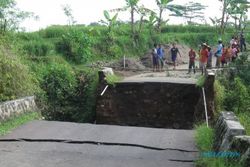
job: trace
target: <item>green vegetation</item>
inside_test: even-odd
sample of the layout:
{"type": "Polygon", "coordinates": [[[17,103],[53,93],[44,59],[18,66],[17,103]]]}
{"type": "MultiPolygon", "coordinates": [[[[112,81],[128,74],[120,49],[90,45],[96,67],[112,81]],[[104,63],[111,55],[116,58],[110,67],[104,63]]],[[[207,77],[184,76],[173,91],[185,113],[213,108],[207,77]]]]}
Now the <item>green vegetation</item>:
{"type": "Polygon", "coordinates": [[[8,133],[12,130],[20,126],[33,120],[37,120],[41,118],[41,114],[38,112],[29,112],[22,114],[17,117],[13,117],[8,120],[4,121],[5,122],[0,122],[0,136],[3,135],[7,134],[8,133]]]}
{"type": "Polygon", "coordinates": [[[115,75],[107,75],[105,79],[106,79],[107,83],[113,86],[115,86],[116,83],[122,80],[122,78],[121,77],[114,74],[115,75]]]}
{"type": "Polygon", "coordinates": [[[250,81],[249,77],[250,63],[248,59],[247,61],[247,54],[243,54],[233,65],[238,67],[234,70],[230,71],[228,71],[224,74],[223,75],[218,77],[216,83],[215,81],[216,100],[215,98],[216,111],[219,112],[223,110],[228,111],[233,111],[239,118],[241,123],[243,124],[247,131],[247,134],[250,135],[249,131],[250,127],[250,113],[249,115],[250,107],[250,81]]]}
{"type": "Polygon", "coordinates": [[[217,115],[221,110],[222,112],[224,108],[223,105],[225,97],[225,87],[217,80],[216,79],[214,84],[215,94],[215,111],[217,115]]]}
{"type": "Polygon", "coordinates": [[[229,161],[225,158],[221,157],[207,157],[204,155],[208,152],[214,151],[213,150],[214,132],[214,130],[213,129],[206,126],[206,124],[201,124],[203,125],[196,126],[196,131],[195,138],[197,146],[200,152],[200,159],[196,161],[196,166],[199,167],[241,167],[237,163],[229,161]]]}
{"type": "Polygon", "coordinates": [[[39,90],[38,86],[37,85],[37,80],[33,77],[31,72],[29,71],[28,66],[25,65],[20,63],[20,58],[18,57],[8,50],[4,50],[6,49],[2,47],[0,47],[0,71],[1,75],[0,82],[0,101],[9,100],[10,100],[23,96],[30,95],[39,90]]]}
{"type": "Polygon", "coordinates": [[[196,86],[202,88],[204,86],[206,78],[203,74],[202,76],[199,77],[197,81],[196,86]]]}
{"type": "Polygon", "coordinates": [[[195,138],[197,145],[199,149],[199,150],[204,151],[211,151],[213,149],[213,145],[214,133],[213,129],[206,126],[208,125],[205,124],[200,125],[195,127],[196,131],[195,138]]]}

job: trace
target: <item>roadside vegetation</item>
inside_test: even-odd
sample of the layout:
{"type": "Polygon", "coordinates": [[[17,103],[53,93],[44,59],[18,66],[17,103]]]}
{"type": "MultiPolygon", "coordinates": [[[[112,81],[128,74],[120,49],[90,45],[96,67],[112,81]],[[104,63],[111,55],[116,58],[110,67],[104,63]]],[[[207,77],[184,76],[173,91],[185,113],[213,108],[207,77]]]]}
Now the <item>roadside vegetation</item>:
{"type": "MultiPolygon", "coordinates": [[[[249,85],[250,85],[249,75],[250,67],[250,63],[248,59],[248,54],[243,54],[235,63],[230,65],[237,68],[229,70],[228,72],[226,68],[222,74],[217,76],[215,83],[215,103],[216,117],[218,118],[220,111],[232,111],[236,114],[239,119],[240,123],[243,125],[246,130],[247,135],[250,135],[250,89],[249,85]]],[[[197,162],[197,166],[204,167],[216,166],[217,167],[241,167],[237,162],[231,161],[225,158],[211,157],[204,157],[203,153],[213,151],[214,133],[212,124],[209,128],[204,124],[203,124],[196,127],[196,133],[195,140],[196,138],[196,143],[200,151],[200,158],[197,162]]]]}
{"type": "Polygon", "coordinates": [[[34,120],[37,120],[41,119],[41,114],[38,112],[28,112],[23,114],[16,117],[12,117],[7,120],[3,122],[0,122],[0,136],[8,134],[10,132],[14,129],[24,124],[34,120]]]}
{"type": "Polygon", "coordinates": [[[214,132],[213,128],[209,127],[208,128],[206,124],[202,124],[198,126],[196,126],[196,131],[195,138],[197,146],[200,152],[200,159],[196,162],[196,166],[199,167],[240,167],[237,163],[229,161],[226,158],[222,157],[214,157],[206,156],[211,152],[213,152],[214,132]]]}

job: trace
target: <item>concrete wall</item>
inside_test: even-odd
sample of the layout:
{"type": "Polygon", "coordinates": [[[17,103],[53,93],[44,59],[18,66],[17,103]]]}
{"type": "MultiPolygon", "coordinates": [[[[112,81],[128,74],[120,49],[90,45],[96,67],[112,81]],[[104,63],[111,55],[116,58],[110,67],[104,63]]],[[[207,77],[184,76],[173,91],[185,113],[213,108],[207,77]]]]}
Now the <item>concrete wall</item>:
{"type": "Polygon", "coordinates": [[[36,108],[35,97],[33,96],[29,97],[26,97],[21,99],[0,103],[0,121],[5,120],[12,116],[16,115],[29,111],[34,111],[38,108],[36,108]]]}
{"type": "Polygon", "coordinates": [[[217,151],[228,151],[240,153],[240,157],[236,157],[233,159],[229,159],[229,161],[235,161],[240,162],[241,165],[245,167],[249,167],[250,165],[250,136],[246,136],[245,134],[246,134],[244,127],[242,126],[233,112],[222,112],[216,123],[215,128],[215,136],[214,149],[217,151]]]}

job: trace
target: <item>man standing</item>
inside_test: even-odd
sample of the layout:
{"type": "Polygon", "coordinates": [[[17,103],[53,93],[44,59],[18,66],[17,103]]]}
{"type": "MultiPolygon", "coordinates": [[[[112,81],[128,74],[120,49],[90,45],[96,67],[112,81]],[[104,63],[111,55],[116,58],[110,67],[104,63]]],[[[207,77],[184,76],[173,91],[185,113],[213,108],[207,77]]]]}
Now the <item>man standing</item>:
{"type": "Polygon", "coordinates": [[[241,33],[240,38],[240,48],[242,53],[243,51],[243,45],[244,47],[244,51],[246,51],[246,47],[245,38],[243,34],[244,33],[241,33]]]}
{"type": "Polygon", "coordinates": [[[193,67],[194,74],[196,72],[195,69],[195,62],[196,54],[194,50],[193,49],[192,47],[189,52],[189,70],[188,75],[191,71],[193,67]]]}
{"type": "Polygon", "coordinates": [[[172,45],[171,51],[170,49],[171,54],[172,62],[173,60],[174,68],[173,68],[175,71],[176,67],[177,54],[178,52],[181,58],[181,55],[178,49],[175,44],[174,42],[172,45]]]}
{"type": "Polygon", "coordinates": [[[202,75],[203,75],[205,70],[209,54],[208,50],[207,49],[207,45],[208,44],[204,43],[202,44],[202,48],[200,52],[200,68],[202,71],[202,75]]]}
{"type": "Polygon", "coordinates": [[[159,61],[160,71],[163,71],[164,61],[164,51],[160,44],[159,45],[159,46],[157,50],[157,53],[159,61]]]}
{"type": "Polygon", "coordinates": [[[208,52],[209,52],[207,64],[207,68],[212,68],[212,60],[213,54],[212,50],[210,46],[207,46],[208,52]]]}
{"type": "Polygon", "coordinates": [[[222,40],[219,40],[218,43],[217,51],[216,51],[215,55],[217,58],[216,63],[216,67],[220,67],[221,63],[221,59],[223,51],[223,47],[222,40]]]}
{"type": "Polygon", "coordinates": [[[157,52],[157,44],[154,44],[154,47],[152,51],[152,60],[153,68],[153,72],[155,72],[159,70],[159,62],[157,52]]]}

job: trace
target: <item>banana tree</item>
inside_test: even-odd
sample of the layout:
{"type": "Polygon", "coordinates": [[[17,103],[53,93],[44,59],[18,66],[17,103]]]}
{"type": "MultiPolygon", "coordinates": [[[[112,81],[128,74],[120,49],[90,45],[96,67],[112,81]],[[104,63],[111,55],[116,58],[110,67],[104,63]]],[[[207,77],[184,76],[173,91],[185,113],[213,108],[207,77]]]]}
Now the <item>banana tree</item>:
{"type": "Polygon", "coordinates": [[[111,32],[113,28],[116,24],[117,23],[118,13],[116,13],[112,18],[109,13],[109,12],[105,10],[103,13],[106,20],[104,21],[105,20],[101,20],[101,23],[106,24],[104,25],[108,26],[109,33],[110,32],[111,32]]]}
{"type": "Polygon", "coordinates": [[[157,28],[160,33],[161,29],[162,22],[163,24],[164,22],[162,18],[163,16],[163,12],[166,10],[168,10],[175,13],[180,14],[178,9],[179,5],[169,4],[175,0],[155,0],[159,10],[158,19],[157,28]]]}
{"type": "Polygon", "coordinates": [[[109,12],[105,10],[103,13],[103,14],[105,18],[105,20],[101,20],[100,22],[108,27],[108,31],[105,32],[105,34],[104,39],[106,44],[104,50],[105,48],[105,51],[108,55],[115,56],[115,54],[112,49],[112,48],[115,43],[115,36],[113,30],[115,26],[116,24],[117,26],[117,22],[118,14],[117,12],[114,16],[111,16],[109,12]]]}
{"type": "Polygon", "coordinates": [[[143,28],[143,22],[147,22],[148,20],[144,19],[147,17],[149,17],[149,20],[150,22],[150,16],[152,20],[152,15],[154,15],[155,17],[156,13],[155,12],[151,10],[144,7],[145,6],[141,6],[138,8],[138,12],[140,16],[139,28],[137,32],[138,33],[140,34],[143,28]]]}
{"type": "Polygon", "coordinates": [[[125,0],[126,2],[126,6],[125,6],[121,8],[111,10],[111,12],[120,12],[129,11],[130,13],[131,19],[130,17],[131,21],[131,28],[132,38],[136,37],[135,36],[135,13],[138,13],[138,4],[140,0],[125,0]]]}

